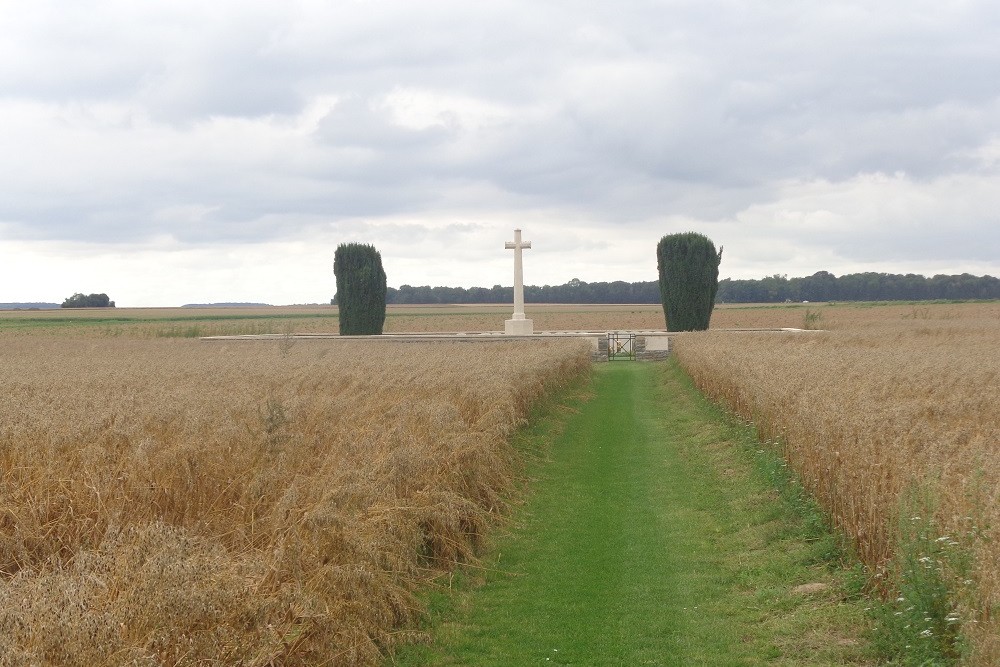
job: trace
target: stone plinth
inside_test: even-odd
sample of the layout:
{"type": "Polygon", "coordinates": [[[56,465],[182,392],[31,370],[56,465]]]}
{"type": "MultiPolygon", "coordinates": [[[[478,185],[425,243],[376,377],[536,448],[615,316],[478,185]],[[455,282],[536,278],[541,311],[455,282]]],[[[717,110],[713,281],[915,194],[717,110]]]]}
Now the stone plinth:
{"type": "Polygon", "coordinates": [[[522,336],[533,335],[533,320],[529,319],[511,319],[505,321],[505,335],[517,335],[522,336]]]}

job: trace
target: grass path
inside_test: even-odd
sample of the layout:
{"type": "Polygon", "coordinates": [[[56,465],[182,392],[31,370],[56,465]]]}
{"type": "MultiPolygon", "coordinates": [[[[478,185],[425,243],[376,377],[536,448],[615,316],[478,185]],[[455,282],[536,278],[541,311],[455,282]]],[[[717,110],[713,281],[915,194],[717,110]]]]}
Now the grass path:
{"type": "Polygon", "coordinates": [[[403,650],[395,659],[402,665],[799,665],[866,664],[866,646],[858,639],[864,625],[863,600],[845,600],[841,576],[830,563],[834,543],[779,496],[765,474],[768,455],[746,448],[746,430],[731,426],[692,388],[674,364],[613,363],[597,368],[591,396],[546,422],[523,443],[543,455],[533,468],[532,492],[509,534],[499,537],[477,581],[438,597],[430,645],[403,650]],[[822,584],[814,594],[792,591],[801,584],[822,584]]]}

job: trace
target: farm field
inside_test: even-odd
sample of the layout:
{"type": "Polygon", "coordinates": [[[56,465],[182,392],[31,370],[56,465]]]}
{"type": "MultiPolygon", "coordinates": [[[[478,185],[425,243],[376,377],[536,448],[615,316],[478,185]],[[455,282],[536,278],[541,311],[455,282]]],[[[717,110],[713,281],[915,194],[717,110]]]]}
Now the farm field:
{"type": "MultiPolygon", "coordinates": [[[[505,513],[521,464],[508,439],[545,395],[590,372],[586,343],[382,344],[375,359],[362,342],[292,340],[210,344],[184,338],[210,334],[336,332],[336,309],[319,306],[246,309],[131,309],[0,313],[0,664],[108,665],[181,663],[312,664],[332,654],[331,664],[374,664],[386,649],[414,638],[401,628],[421,614],[414,591],[475,552],[486,529],[505,513]]],[[[739,305],[717,307],[709,334],[681,334],[674,339],[676,357],[701,390],[757,425],[856,545],[881,591],[903,599],[897,612],[910,628],[884,641],[928,643],[977,665],[999,664],[1000,549],[995,546],[1000,475],[996,462],[1000,303],[739,305]],[[805,326],[826,330],[791,334],[721,330],[805,326]],[[953,642],[959,628],[970,644],[963,648],[953,642]]],[[[662,329],[659,306],[529,306],[538,330],[662,329]]],[[[510,312],[503,306],[391,307],[386,332],[498,330],[510,312]]]]}
{"type": "MultiPolygon", "coordinates": [[[[85,309],[38,311],[0,311],[0,332],[64,335],[68,334],[100,337],[120,335],[132,337],[192,337],[239,334],[338,333],[337,307],[331,306],[283,307],[235,308],[85,309]]],[[[511,306],[497,305],[451,306],[388,306],[384,333],[399,333],[503,331],[505,320],[511,317],[511,306]]],[[[543,305],[528,309],[535,322],[536,330],[559,330],[633,328],[663,328],[662,307],[646,305],[623,306],[611,305],[543,305]]]]}
{"type": "Polygon", "coordinates": [[[373,357],[361,342],[322,342],[211,344],[198,341],[8,335],[2,339],[0,363],[0,665],[371,664],[407,634],[395,631],[419,612],[412,590],[455,562],[470,557],[485,529],[501,512],[519,466],[507,441],[541,395],[586,373],[591,365],[586,344],[387,344],[373,357]]]}
{"type": "MultiPolygon", "coordinates": [[[[337,309],[333,306],[279,306],[251,308],[156,308],[82,309],[38,311],[0,311],[0,336],[14,334],[103,337],[118,336],[145,338],[247,334],[334,333],[338,331],[337,309]]],[[[823,304],[724,304],[716,307],[711,323],[713,329],[781,327],[850,330],[894,323],[948,320],[1000,320],[1000,302],[962,302],[957,303],[823,304]]],[[[663,309],[658,305],[526,304],[527,315],[535,321],[535,330],[597,330],[664,329],[663,309]]],[[[510,317],[511,305],[482,305],[426,306],[388,306],[385,333],[503,331],[503,322],[510,317]]]]}
{"type": "Polygon", "coordinates": [[[1000,430],[1000,323],[994,305],[913,307],[913,315],[861,323],[865,313],[850,313],[857,325],[840,330],[779,336],[751,333],[711,333],[676,337],[674,354],[701,390],[755,424],[762,437],[771,440],[839,527],[853,539],[858,553],[874,575],[872,585],[898,601],[896,614],[900,621],[899,645],[936,645],[943,655],[977,665],[1000,665],[1000,629],[996,613],[1000,606],[1000,465],[996,462],[1000,430]],[[966,646],[957,644],[957,634],[965,635],[966,646]]]}

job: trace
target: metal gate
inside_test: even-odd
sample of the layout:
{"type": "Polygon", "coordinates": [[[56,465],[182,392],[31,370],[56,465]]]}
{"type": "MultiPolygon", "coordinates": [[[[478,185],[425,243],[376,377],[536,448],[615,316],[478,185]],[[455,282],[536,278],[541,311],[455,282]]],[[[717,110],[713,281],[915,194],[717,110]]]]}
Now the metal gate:
{"type": "Polygon", "coordinates": [[[636,335],[633,333],[624,333],[612,332],[608,334],[608,361],[625,360],[630,360],[634,361],[636,358],[636,347],[635,343],[636,335]]]}

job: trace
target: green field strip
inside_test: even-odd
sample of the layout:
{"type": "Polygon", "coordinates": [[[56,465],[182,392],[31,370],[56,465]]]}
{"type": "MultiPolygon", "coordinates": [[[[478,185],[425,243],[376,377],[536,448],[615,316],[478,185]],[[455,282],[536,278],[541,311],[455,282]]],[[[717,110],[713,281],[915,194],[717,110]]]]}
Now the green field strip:
{"type": "Polygon", "coordinates": [[[540,456],[532,466],[531,495],[516,516],[511,531],[499,536],[479,567],[465,574],[466,583],[432,595],[431,644],[401,650],[389,665],[817,665],[873,664],[864,641],[865,601],[846,596],[832,537],[817,535],[815,523],[781,498],[742,428],[729,421],[695,391],[674,364],[620,363],[597,367],[590,398],[555,414],[521,444],[540,456]],[[801,584],[816,584],[813,594],[794,590],[801,584]]]}
{"type": "Polygon", "coordinates": [[[249,314],[146,317],[113,316],[109,317],[80,317],[66,316],[46,317],[42,316],[26,317],[13,316],[0,318],[0,326],[9,325],[28,327],[35,326],[71,325],[76,326],[119,324],[158,324],[196,322],[231,321],[263,320],[265,321],[282,320],[325,319],[338,319],[338,313],[302,313],[298,314],[249,314]]]}

